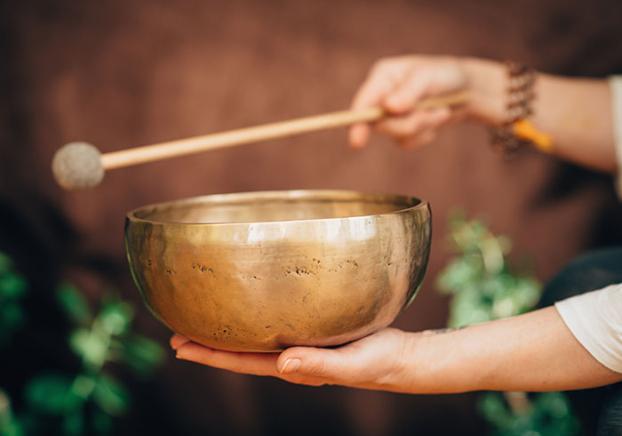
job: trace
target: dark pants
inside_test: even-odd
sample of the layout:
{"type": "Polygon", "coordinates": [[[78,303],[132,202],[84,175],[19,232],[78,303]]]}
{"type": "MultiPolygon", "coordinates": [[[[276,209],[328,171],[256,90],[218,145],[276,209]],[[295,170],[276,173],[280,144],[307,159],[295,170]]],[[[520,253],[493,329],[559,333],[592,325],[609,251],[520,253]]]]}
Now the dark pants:
{"type": "MultiPolygon", "coordinates": [[[[602,250],[587,254],[575,260],[568,265],[555,277],[547,284],[544,290],[541,306],[547,306],[566,298],[617,283],[622,283],[622,248],[615,248],[602,250]]],[[[575,412],[584,425],[585,434],[595,434],[599,436],[622,436],[622,383],[601,388],[569,393],[575,412]]]]}

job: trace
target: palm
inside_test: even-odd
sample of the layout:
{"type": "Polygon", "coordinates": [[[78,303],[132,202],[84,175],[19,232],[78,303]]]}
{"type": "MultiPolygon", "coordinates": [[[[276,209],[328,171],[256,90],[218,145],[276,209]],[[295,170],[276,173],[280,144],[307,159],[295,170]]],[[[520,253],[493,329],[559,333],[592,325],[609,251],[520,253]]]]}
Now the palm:
{"type": "Polygon", "coordinates": [[[290,382],[317,386],[325,384],[334,384],[366,388],[381,388],[389,390],[400,390],[395,381],[401,365],[401,359],[405,345],[405,333],[395,329],[385,329],[376,333],[346,345],[333,349],[306,347],[292,347],[279,354],[243,353],[228,352],[210,349],[194,343],[179,335],[172,336],[171,344],[176,350],[179,358],[239,373],[277,377],[290,382]],[[289,372],[295,365],[294,360],[299,360],[299,368],[289,372]]]}

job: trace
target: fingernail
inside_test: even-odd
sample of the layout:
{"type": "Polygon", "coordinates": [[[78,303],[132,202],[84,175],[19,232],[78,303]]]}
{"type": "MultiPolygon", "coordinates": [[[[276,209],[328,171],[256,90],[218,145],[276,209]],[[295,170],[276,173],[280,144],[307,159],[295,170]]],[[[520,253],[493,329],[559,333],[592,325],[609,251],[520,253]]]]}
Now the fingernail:
{"type": "Polygon", "coordinates": [[[291,373],[297,371],[300,367],[301,363],[300,359],[295,358],[293,359],[287,359],[283,365],[280,371],[282,373],[291,373]]]}

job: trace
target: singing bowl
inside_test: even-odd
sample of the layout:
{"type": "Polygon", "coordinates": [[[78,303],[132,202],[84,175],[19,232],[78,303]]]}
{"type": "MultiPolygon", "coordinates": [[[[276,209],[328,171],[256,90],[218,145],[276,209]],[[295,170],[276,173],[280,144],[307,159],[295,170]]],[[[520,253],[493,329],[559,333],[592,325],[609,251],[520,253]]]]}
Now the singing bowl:
{"type": "Polygon", "coordinates": [[[155,316],[172,330],[208,347],[233,351],[271,352],[297,345],[314,346],[334,346],[360,338],[389,325],[414,298],[423,280],[430,250],[431,218],[429,204],[416,198],[396,195],[371,195],[348,191],[302,190],[226,194],[205,196],[148,206],[130,212],[126,217],[125,244],[131,272],[146,304],[155,316]]]}

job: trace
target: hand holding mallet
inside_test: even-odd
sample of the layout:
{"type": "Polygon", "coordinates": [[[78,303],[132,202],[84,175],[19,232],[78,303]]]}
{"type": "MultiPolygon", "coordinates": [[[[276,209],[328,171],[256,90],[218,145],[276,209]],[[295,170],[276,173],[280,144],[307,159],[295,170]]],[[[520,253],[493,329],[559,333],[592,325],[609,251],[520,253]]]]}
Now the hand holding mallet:
{"type": "MultiPolygon", "coordinates": [[[[106,171],[129,166],[221,148],[241,145],[266,140],[290,136],[301,133],[349,125],[357,123],[377,121],[385,115],[384,111],[378,107],[336,112],[218,133],[110,152],[102,153],[93,145],[83,142],[75,142],[67,144],[58,150],[53,158],[52,169],[57,182],[65,189],[83,189],[97,186],[102,180],[106,171]]],[[[464,92],[461,92],[422,100],[416,108],[422,110],[464,104],[469,96],[464,92]]]]}

